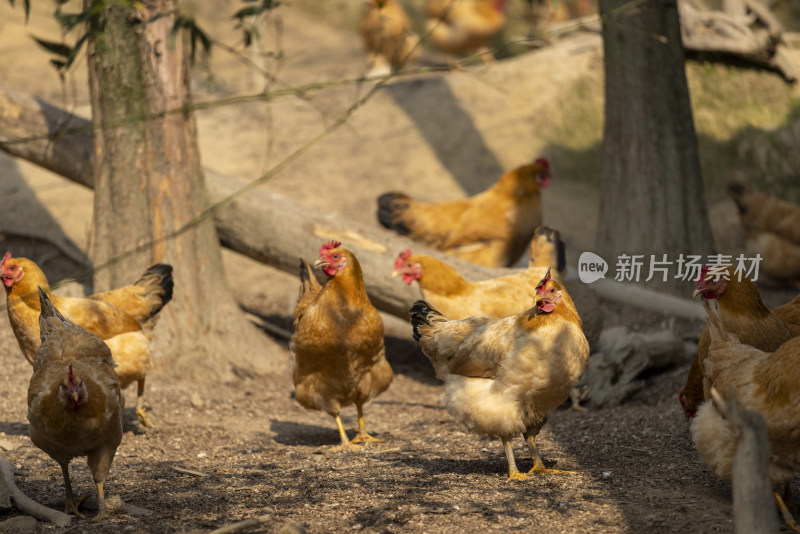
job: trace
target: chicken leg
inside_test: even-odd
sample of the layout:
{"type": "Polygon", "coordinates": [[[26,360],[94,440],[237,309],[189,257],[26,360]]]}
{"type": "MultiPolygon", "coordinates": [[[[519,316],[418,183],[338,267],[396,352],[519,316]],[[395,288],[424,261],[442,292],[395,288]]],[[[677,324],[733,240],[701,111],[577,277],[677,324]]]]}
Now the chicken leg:
{"type": "Polygon", "coordinates": [[[508,464],[509,474],[509,481],[518,480],[525,480],[528,478],[526,474],[519,472],[515,460],[511,440],[501,438],[508,464]]]}
{"type": "Polygon", "coordinates": [[[371,442],[383,442],[384,440],[376,438],[372,436],[367,433],[363,416],[363,409],[361,404],[357,405],[359,427],[357,435],[351,440],[352,443],[371,442]]]}
{"type": "Polygon", "coordinates": [[[352,443],[348,438],[339,414],[335,414],[334,417],[340,434],[341,442],[340,446],[333,447],[332,451],[333,450],[343,450],[347,451],[356,452],[361,450],[364,448],[362,446],[352,443]]]}
{"type": "Polygon", "coordinates": [[[533,460],[533,466],[529,472],[529,474],[534,473],[557,474],[572,474],[572,471],[550,469],[546,468],[536,445],[533,434],[527,431],[523,433],[523,437],[527,442],[531,457],[533,460]]]}
{"type": "Polygon", "coordinates": [[[68,514],[72,513],[76,516],[82,518],[85,516],[79,512],[78,508],[88,497],[88,495],[80,497],[76,499],[73,496],[70,478],[68,468],[68,464],[61,464],[65,487],[65,513],[68,514]]]}
{"type": "Polygon", "coordinates": [[[144,393],[145,379],[143,378],[137,381],[137,394],[136,413],[141,424],[149,428],[155,427],[154,426],[147,416],[144,405],[144,399],[143,395],[144,393]]]}

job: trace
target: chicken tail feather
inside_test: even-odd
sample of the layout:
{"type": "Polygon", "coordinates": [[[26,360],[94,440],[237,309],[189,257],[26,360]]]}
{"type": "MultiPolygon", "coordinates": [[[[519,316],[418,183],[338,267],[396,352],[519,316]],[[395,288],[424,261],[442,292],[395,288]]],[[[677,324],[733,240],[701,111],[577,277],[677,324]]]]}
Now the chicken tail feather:
{"type": "Polygon", "coordinates": [[[432,321],[440,322],[445,320],[442,314],[433,308],[425,300],[419,300],[414,303],[409,311],[411,315],[412,333],[414,340],[419,341],[424,332],[420,333],[420,328],[432,326],[432,321]]]}
{"type": "Polygon", "coordinates": [[[728,185],[728,191],[729,195],[737,206],[739,213],[743,215],[747,213],[749,207],[745,197],[748,191],[747,186],[741,183],[733,182],[728,185]]]}
{"type": "Polygon", "coordinates": [[[39,318],[39,324],[41,340],[44,342],[45,338],[56,329],[68,325],[73,324],[63,316],[56,308],[50,299],[42,288],[38,287],[41,312],[39,318]]]}
{"type": "Polygon", "coordinates": [[[529,264],[533,266],[551,267],[555,267],[557,272],[564,274],[566,270],[566,264],[565,245],[558,230],[543,225],[537,227],[531,241],[530,260],[529,264]]]}
{"type": "Polygon", "coordinates": [[[172,273],[173,269],[171,265],[159,263],[151,266],[146,270],[134,284],[146,289],[144,297],[150,302],[151,307],[148,315],[140,320],[146,321],[156,315],[171,300],[173,295],[174,283],[172,273]]]}
{"type": "Polygon", "coordinates": [[[393,230],[402,235],[407,235],[411,233],[411,229],[401,219],[404,212],[409,208],[411,198],[404,194],[392,192],[382,194],[377,200],[378,206],[377,217],[380,223],[385,227],[393,230]]]}

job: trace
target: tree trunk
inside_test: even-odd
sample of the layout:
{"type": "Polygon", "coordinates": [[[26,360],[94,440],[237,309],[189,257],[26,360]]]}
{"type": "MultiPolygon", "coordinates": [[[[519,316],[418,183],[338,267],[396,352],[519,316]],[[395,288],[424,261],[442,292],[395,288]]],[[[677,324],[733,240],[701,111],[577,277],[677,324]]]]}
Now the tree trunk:
{"type": "MultiPolygon", "coordinates": [[[[707,255],[713,251],[713,240],[707,215],[696,139],[684,65],[684,52],[681,39],[676,0],[653,0],[631,7],[627,0],[600,0],[600,10],[603,26],[606,101],[602,169],[601,215],[598,231],[598,252],[614,267],[621,255],[644,255],[641,282],[649,275],[650,255],[660,262],[667,253],[667,261],[677,262],[681,254],[707,255]]],[[[685,293],[686,282],[676,277],[678,273],[673,263],[665,283],[658,273],[651,283],[654,289],[685,293]]]]}
{"type": "Polygon", "coordinates": [[[171,40],[170,34],[177,16],[177,0],[149,0],[141,4],[113,0],[104,7],[90,29],[88,53],[89,77],[94,123],[102,126],[94,134],[94,181],[95,191],[93,231],[90,242],[90,256],[96,268],[95,291],[130,284],[146,266],[160,261],[174,265],[175,293],[172,301],[161,314],[153,352],[177,372],[229,376],[233,373],[262,374],[276,368],[280,352],[243,317],[225,284],[219,244],[212,219],[195,220],[208,204],[198,149],[195,122],[191,112],[162,115],[164,111],[189,105],[187,59],[182,38],[171,40]]]}

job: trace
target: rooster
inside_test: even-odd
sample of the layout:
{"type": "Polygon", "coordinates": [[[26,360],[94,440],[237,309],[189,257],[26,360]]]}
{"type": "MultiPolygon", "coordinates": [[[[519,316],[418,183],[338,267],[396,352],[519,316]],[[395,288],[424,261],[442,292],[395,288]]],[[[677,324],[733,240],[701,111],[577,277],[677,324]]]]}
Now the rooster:
{"type": "Polygon", "coordinates": [[[97,335],[107,343],[118,365],[116,371],[123,389],[133,382],[137,382],[137,399],[136,412],[141,423],[149,427],[153,426],[145,411],[143,398],[146,376],[150,368],[149,336],[161,309],[171,300],[173,292],[172,267],[165,264],[157,264],[150,267],[131,285],[81,298],[58,297],[51,292],[46,276],[34,262],[26,258],[14,257],[8,251],[0,264],[0,274],[7,296],[8,315],[13,330],[23,354],[31,364],[34,360],[34,354],[40,343],[38,317],[40,310],[36,287],[42,287],[48,297],[67,319],[97,335]]]}
{"type": "Polygon", "coordinates": [[[368,61],[371,68],[371,76],[388,74],[392,69],[398,70],[417,55],[419,38],[412,31],[410,22],[401,4],[393,0],[372,0],[368,3],[360,24],[360,32],[366,49],[368,53],[368,61]]]}
{"type": "Polygon", "coordinates": [[[115,364],[108,346],[96,335],[66,319],[55,307],[41,287],[38,292],[40,313],[39,324],[41,343],[34,355],[34,372],[28,388],[28,417],[33,443],[61,465],[65,488],[65,511],[83,517],[77,508],[86,497],[77,499],[73,496],[68,467],[74,457],[87,456],[89,468],[97,489],[100,517],[106,516],[104,484],[122,437],[122,413],[124,406],[119,380],[114,370],[115,364]]]}
{"type": "MultiPolygon", "coordinates": [[[[712,298],[703,301],[708,315],[709,351],[702,365],[704,376],[727,402],[733,393],[744,408],[758,412],[764,418],[771,448],[769,474],[773,487],[785,487],[790,495],[790,483],[800,464],[800,413],[797,409],[800,398],[800,336],[783,343],[774,351],[764,351],[743,343],[727,330],[727,322],[719,312],[719,304],[712,298]]],[[[699,454],[717,476],[727,481],[731,480],[737,442],[734,430],[714,402],[706,402],[700,408],[689,428],[699,454]]],[[[780,493],[775,490],[774,497],[788,525],[795,531],[800,531],[791,516],[780,493]]]]}
{"type": "Polygon", "coordinates": [[[377,218],[382,225],[415,240],[471,262],[489,267],[504,267],[513,265],[521,256],[530,241],[537,226],[541,225],[541,190],[550,184],[550,170],[548,160],[541,158],[531,164],[525,165],[506,173],[490,188],[470,198],[434,203],[419,203],[403,193],[395,192],[385,193],[378,198],[377,218]]]}
{"type": "Polygon", "coordinates": [[[322,245],[314,267],[322,269],[329,279],[323,287],[319,284],[307,264],[301,260],[300,268],[301,288],[294,315],[294,331],[290,344],[295,363],[293,375],[295,398],[299,404],[308,409],[325,411],[335,419],[340,434],[342,450],[360,450],[359,442],[380,441],[367,433],[363,415],[363,405],[387,389],[393,378],[393,372],[385,357],[382,320],[378,311],[370,302],[364,284],[360,265],[356,257],[339,242],[332,241],[322,245]],[[340,417],[341,408],[353,404],[357,407],[359,431],[352,441],[348,439],[340,417]]]}
{"type": "MultiPolygon", "coordinates": [[[[725,280],[721,275],[717,281],[708,267],[704,265],[693,296],[701,295],[704,300],[717,300],[720,312],[729,332],[735,335],[743,343],[768,352],[773,351],[791,338],[800,334],[800,297],[771,311],[765,306],[755,283],[743,276],[740,281],[731,266],[724,273],[730,280],[725,280]]],[[[710,342],[708,327],[701,334],[698,344],[698,354],[690,369],[686,382],[679,392],[679,399],[687,420],[694,417],[699,406],[709,398],[709,384],[703,380],[703,363],[707,355],[710,342]]]]}
{"type": "Polygon", "coordinates": [[[453,267],[442,261],[427,255],[413,254],[407,249],[397,256],[392,277],[399,276],[407,284],[418,282],[426,302],[450,319],[458,320],[477,315],[487,315],[501,317],[524,312],[536,298],[535,285],[551,267],[555,268],[552,276],[560,282],[566,268],[564,244],[558,231],[543,226],[537,228],[531,243],[529,267],[522,272],[487,280],[468,281],[453,267]]]}
{"type": "Polygon", "coordinates": [[[536,286],[536,298],[532,308],[520,314],[501,318],[477,316],[461,320],[449,320],[424,301],[416,301],[410,311],[413,336],[432,363],[438,377],[445,382],[445,401],[448,411],[457,421],[476,434],[494,436],[501,438],[507,460],[510,480],[523,480],[528,476],[519,472],[514,458],[511,440],[520,433],[526,441],[533,460],[533,466],[529,473],[558,473],[565,472],[545,467],[534,439],[552,412],[567,399],[583,373],[589,356],[589,345],[583,333],[580,319],[568,292],[548,274],[536,286]]]}
{"type": "Polygon", "coordinates": [[[502,30],[506,20],[505,11],[506,0],[428,0],[426,7],[426,29],[432,44],[449,55],[461,55],[477,52],[485,63],[491,61],[495,58],[487,47],[487,43],[502,30]]]}

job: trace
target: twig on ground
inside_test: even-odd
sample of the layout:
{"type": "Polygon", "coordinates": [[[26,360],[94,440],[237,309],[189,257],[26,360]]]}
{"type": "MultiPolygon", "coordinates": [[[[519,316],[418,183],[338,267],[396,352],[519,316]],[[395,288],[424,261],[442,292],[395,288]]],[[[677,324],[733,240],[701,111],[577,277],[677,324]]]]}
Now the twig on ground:
{"type": "Polygon", "coordinates": [[[182,473],[200,477],[206,477],[211,476],[207,473],[206,473],[194,470],[187,469],[179,467],[173,467],[173,470],[182,473]]]}

